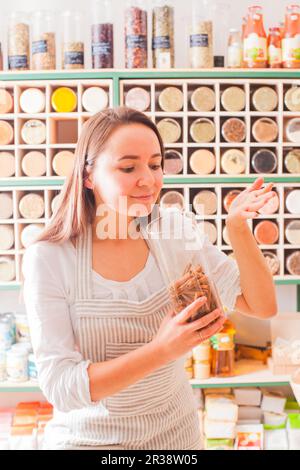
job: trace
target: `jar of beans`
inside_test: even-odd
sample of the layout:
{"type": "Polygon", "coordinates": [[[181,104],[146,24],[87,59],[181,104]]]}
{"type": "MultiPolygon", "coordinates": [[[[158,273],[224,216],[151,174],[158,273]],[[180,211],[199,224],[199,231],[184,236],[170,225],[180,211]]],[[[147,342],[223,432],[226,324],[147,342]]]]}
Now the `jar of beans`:
{"type": "Polygon", "coordinates": [[[56,68],[56,45],[55,36],[54,13],[50,11],[35,11],[32,16],[32,40],[31,44],[32,56],[32,69],[37,70],[52,70],[56,68]]]}
{"type": "Polygon", "coordinates": [[[93,6],[93,12],[91,28],[91,46],[92,68],[114,68],[114,49],[113,26],[113,17],[111,4],[111,0],[95,0],[93,6]]]}
{"type": "Polygon", "coordinates": [[[62,15],[62,69],[80,69],[84,68],[84,31],[82,25],[82,12],[70,11],[65,11],[62,15]]]}
{"type": "Polygon", "coordinates": [[[29,23],[27,14],[23,12],[13,12],[10,16],[8,22],[8,66],[9,70],[28,70],[30,67],[29,42],[29,23]]]}
{"type": "Polygon", "coordinates": [[[147,11],[145,8],[145,2],[142,0],[128,0],[125,11],[125,68],[147,68],[148,64],[147,49],[147,11]]]}
{"type": "Polygon", "coordinates": [[[173,68],[175,62],[174,39],[174,9],[172,0],[154,0],[154,6],[152,12],[152,40],[153,62],[153,68],[173,68]]]}

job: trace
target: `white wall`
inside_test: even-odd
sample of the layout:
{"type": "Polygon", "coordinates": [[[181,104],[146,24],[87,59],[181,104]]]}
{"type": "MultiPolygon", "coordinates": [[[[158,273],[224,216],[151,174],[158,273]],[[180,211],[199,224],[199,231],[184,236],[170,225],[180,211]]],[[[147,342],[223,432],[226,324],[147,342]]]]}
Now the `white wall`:
{"type": "MultiPolygon", "coordinates": [[[[92,0],[53,0],[49,1],[43,0],[11,0],[7,2],[6,0],[0,0],[0,9],[1,13],[0,26],[2,21],[0,36],[5,45],[6,30],[6,26],[5,16],[12,11],[20,10],[30,12],[41,8],[55,10],[59,13],[66,9],[81,10],[86,19],[85,23],[86,41],[87,45],[86,56],[86,66],[90,67],[89,38],[89,30],[88,26],[92,0]]],[[[254,2],[247,0],[208,0],[210,4],[225,4],[228,20],[228,29],[232,27],[240,28],[242,19],[246,12],[248,6],[255,4],[261,5],[264,9],[265,27],[277,25],[278,22],[283,20],[286,5],[293,2],[290,0],[261,0],[254,2]]],[[[175,7],[175,41],[176,67],[188,67],[187,56],[187,35],[188,19],[191,13],[192,0],[173,0],[175,7]]],[[[123,25],[123,7],[126,3],[126,0],[111,0],[113,5],[113,9],[115,21],[115,67],[124,68],[124,63],[123,54],[124,48],[123,25]]],[[[223,13],[214,24],[215,31],[218,31],[218,26],[220,26],[220,17],[224,17],[223,13]]],[[[226,45],[226,36],[222,42],[223,46],[223,53],[225,53],[226,45]]],[[[147,4],[151,6],[151,2],[144,0],[144,4],[147,4]]]]}

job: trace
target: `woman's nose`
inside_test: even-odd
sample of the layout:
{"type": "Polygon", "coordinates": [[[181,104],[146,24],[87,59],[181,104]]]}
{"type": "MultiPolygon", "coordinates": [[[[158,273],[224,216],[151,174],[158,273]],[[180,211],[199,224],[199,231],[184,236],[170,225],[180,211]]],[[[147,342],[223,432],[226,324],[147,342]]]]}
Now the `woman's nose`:
{"type": "Polygon", "coordinates": [[[154,184],[155,179],[153,174],[151,170],[149,169],[145,169],[147,170],[142,171],[138,181],[138,185],[141,186],[150,186],[154,184]]]}

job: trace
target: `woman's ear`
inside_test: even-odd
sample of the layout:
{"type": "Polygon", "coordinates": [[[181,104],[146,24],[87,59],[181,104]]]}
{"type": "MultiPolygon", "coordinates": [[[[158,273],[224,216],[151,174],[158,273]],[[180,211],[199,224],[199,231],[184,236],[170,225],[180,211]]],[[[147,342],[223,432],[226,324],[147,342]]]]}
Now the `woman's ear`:
{"type": "Polygon", "coordinates": [[[93,189],[93,185],[89,178],[87,178],[84,182],[84,186],[89,189],[93,189]]]}

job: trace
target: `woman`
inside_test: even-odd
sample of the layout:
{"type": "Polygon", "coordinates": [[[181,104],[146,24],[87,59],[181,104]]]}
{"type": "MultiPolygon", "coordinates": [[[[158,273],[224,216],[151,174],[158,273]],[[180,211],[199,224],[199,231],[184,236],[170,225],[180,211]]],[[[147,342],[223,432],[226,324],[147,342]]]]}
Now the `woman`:
{"type": "MultiPolygon", "coordinates": [[[[78,141],[73,173],[64,185],[59,206],[39,240],[26,250],[23,265],[25,301],[42,392],[54,407],[54,418],[45,428],[45,449],[201,449],[198,418],[192,392],[183,367],[185,353],[223,328],[224,317],[219,309],[194,322],[187,321],[207,299],[201,298],[175,316],[170,308],[168,293],[159,269],[144,237],[131,236],[135,224],[152,213],[163,184],[163,170],[164,146],[155,124],[142,113],[126,108],[116,108],[98,113],[86,122],[78,141]]],[[[272,197],[271,184],[262,189],[263,180],[259,179],[232,203],[226,222],[237,263],[229,259],[205,238],[204,249],[223,305],[249,315],[265,318],[275,314],[277,307],[272,277],[245,220],[255,217],[259,209],[272,197]]]]}

